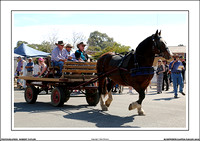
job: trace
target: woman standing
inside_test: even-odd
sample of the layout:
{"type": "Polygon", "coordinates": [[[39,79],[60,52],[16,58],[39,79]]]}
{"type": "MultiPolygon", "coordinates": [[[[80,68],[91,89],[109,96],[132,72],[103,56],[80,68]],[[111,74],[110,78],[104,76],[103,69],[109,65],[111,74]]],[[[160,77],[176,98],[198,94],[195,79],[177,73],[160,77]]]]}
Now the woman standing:
{"type": "Polygon", "coordinates": [[[158,60],[157,72],[156,70],[157,78],[157,92],[158,94],[162,93],[162,89],[163,77],[163,73],[165,72],[165,68],[163,64],[161,59],[158,60]]]}

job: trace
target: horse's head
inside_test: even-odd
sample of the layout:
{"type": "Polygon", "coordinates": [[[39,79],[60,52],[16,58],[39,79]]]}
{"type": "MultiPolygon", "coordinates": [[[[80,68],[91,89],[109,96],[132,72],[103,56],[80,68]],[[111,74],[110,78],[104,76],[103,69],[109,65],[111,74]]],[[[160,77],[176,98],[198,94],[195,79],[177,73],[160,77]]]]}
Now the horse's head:
{"type": "Polygon", "coordinates": [[[154,53],[160,55],[166,59],[170,59],[170,57],[172,54],[166,44],[166,43],[161,36],[161,30],[158,34],[158,29],[155,34],[152,35],[153,47],[154,53]]]}

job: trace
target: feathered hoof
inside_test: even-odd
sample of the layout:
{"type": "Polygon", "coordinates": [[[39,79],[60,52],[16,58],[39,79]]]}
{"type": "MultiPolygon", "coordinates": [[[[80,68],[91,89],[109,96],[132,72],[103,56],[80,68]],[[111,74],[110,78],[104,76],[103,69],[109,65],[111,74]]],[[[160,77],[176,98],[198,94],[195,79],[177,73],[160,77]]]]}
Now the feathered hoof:
{"type": "Polygon", "coordinates": [[[128,109],[131,110],[132,110],[138,107],[138,103],[136,102],[134,102],[130,104],[128,109]]]}
{"type": "Polygon", "coordinates": [[[105,106],[101,106],[103,112],[104,111],[108,111],[108,108],[104,105],[105,106]]]}
{"type": "Polygon", "coordinates": [[[109,107],[112,101],[112,99],[108,98],[110,99],[106,100],[105,104],[108,108],[109,107]]]}
{"type": "Polygon", "coordinates": [[[138,110],[138,115],[143,116],[145,116],[145,114],[143,110],[139,111],[138,110]]]}

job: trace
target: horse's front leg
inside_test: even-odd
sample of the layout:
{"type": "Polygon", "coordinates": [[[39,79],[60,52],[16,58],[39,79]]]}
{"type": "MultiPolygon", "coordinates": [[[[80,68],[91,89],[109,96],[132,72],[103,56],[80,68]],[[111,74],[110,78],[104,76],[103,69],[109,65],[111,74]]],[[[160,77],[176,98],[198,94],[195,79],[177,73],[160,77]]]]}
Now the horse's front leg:
{"type": "Polygon", "coordinates": [[[139,92],[139,100],[130,104],[129,106],[129,110],[133,110],[133,109],[137,108],[139,116],[140,115],[145,115],[144,110],[142,108],[142,102],[145,97],[145,93],[143,89],[142,91],[139,92]]]}

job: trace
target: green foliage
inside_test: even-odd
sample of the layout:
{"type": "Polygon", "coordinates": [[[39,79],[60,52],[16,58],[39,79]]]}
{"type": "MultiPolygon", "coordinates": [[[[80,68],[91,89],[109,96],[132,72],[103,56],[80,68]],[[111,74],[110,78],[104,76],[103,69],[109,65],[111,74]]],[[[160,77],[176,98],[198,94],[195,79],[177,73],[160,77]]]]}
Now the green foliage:
{"type": "Polygon", "coordinates": [[[17,43],[17,47],[19,47],[22,43],[27,44],[29,43],[25,41],[18,41],[17,43]]]}
{"type": "Polygon", "coordinates": [[[111,39],[106,33],[101,33],[97,31],[93,31],[95,32],[90,33],[90,35],[88,39],[88,42],[86,42],[90,45],[89,46],[101,47],[99,48],[104,49],[109,46],[112,46],[114,42],[112,37],[111,39]]]}
{"type": "Polygon", "coordinates": [[[99,57],[105,53],[110,52],[118,53],[123,54],[127,54],[125,53],[129,52],[130,48],[130,46],[126,46],[119,44],[115,42],[113,45],[114,46],[109,46],[104,49],[100,52],[96,52],[93,56],[94,59],[98,59],[99,57]]]}
{"type": "Polygon", "coordinates": [[[101,51],[101,48],[96,46],[90,46],[86,49],[88,50],[93,51],[101,51]]]}
{"type": "Polygon", "coordinates": [[[29,47],[39,50],[44,52],[51,53],[52,49],[51,48],[51,43],[47,41],[44,41],[40,44],[28,44],[28,42],[24,41],[18,41],[17,43],[17,47],[18,47],[23,43],[27,44],[29,47]]]}

